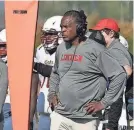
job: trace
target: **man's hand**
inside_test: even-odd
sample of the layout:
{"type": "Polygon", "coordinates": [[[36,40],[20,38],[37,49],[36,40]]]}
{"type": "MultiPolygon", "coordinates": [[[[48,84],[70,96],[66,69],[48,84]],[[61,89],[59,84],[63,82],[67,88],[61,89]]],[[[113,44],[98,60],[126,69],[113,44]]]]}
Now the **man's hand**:
{"type": "Polygon", "coordinates": [[[88,114],[95,113],[104,109],[104,107],[102,103],[100,102],[90,102],[92,103],[88,103],[85,108],[86,109],[88,114]]]}
{"type": "Polygon", "coordinates": [[[55,106],[59,105],[58,104],[58,99],[57,95],[51,95],[48,100],[49,102],[49,106],[51,107],[52,111],[54,110],[55,106]]]}
{"type": "Polygon", "coordinates": [[[124,66],[123,66],[126,71],[127,75],[130,76],[131,76],[132,72],[132,68],[130,66],[126,65],[124,66]]]}

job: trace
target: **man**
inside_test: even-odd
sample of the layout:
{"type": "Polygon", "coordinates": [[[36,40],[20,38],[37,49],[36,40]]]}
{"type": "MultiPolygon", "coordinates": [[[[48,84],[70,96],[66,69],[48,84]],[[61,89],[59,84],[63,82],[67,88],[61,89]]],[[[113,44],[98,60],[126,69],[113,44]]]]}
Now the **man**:
{"type": "MultiPolygon", "coordinates": [[[[126,126],[128,126],[127,121],[128,123],[127,118],[128,120],[127,115],[128,115],[126,106],[129,106],[127,105],[128,103],[128,98],[125,99],[125,94],[123,96],[123,101],[122,101],[118,103],[120,105],[118,106],[119,105],[115,105],[119,107],[116,107],[116,110],[112,109],[106,109],[105,113],[104,114],[106,119],[104,120],[109,120],[108,125],[107,123],[105,127],[105,124],[103,128],[104,130],[107,125],[110,126],[116,126],[115,128],[119,127],[117,128],[120,129],[125,129],[129,128],[126,126]],[[116,115],[113,113],[116,112],[116,115]]],[[[133,93],[132,90],[131,91],[133,84],[132,86],[133,82],[132,80],[133,78],[133,74],[130,74],[132,75],[128,78],[127,83],[126,89],[126,93],[130,90],[131,92],[129,93],[133,93]]],[[[126,48],[128,51],[128,43],[126,39],[122,36],[120,34],[119,39],[120,41],[126,48]]],[[[132,98],[134,96],[132,96],[133,94],[127,94],[126,97],[128,97],[128,95],[132,98]]],[[[130,55],[132,55],[131,52],[130,55]]],[[[134,58],[132,57],[131,57],[132,59],[134,58]]],[[[123,91],[125,92],[125,90],[123,91]]],[[[102,130],[102,128],[100,129],[102,130]]]]}
{"type": "Polygon", "coordinates": [[[119,29],[118,25],[115,20],[108,18],[105,19],[103,19],[98,22],[94,28],[91,28],[94,30],[101,31],[101,32],[104,37],[105,43],[106,43],[106,47],[107,47],[109,51],[115,59],[119,62],[121,66],[123,66],[126,71],[129,77],[131,75],[132,71],[132,62],[131,57],[129,53],[126,49],[122,44],[118,44],[120,43],[119,40],[119,33],[120,29],[119,29]],[[122,59],[125,58],[125,60],[122,59]],[[120,47],[122,48],[119,48],[120,47]]]}
{"type": "Polygon", "coordinates": [[[34,64],[34,69],[38,74],[39,72],[40,87],[38,99],[37,104],[37,112],[39,113],[39,117],[38,130],[50,130],[50,114],[52,110],[51,109],[47,100],[48,90],[48,84],[49,78],[51,71],[53,64],[54,66],[55,58],[55,53],[58,45],[61,43],[62,39],[60,36],[61,29],[60,26],[62,16],[54,16],[50,18],[44,23],[44,25],[42,29],[42,34],[41,39],[42,43],[37,48],[36,54],[36,58],[33,60],[36,60],[34,64]]]}
{"type": "Polygon", "coordinates": [[[6,57],[5,59],[6,53],[6,46],[5,42],[6,42],[4,38],[6,37],[4,37],[5,35],[5,30],[2,30],[0,33],[0,130],[4,130],[2,129],[6,130],[5,127],[6,123],[7,123],[5,119],[5,112],[4,115],[4,124],[3,123],[3,114],[2,109],[5,101],[8,85],[8,70],[6,64],[3,62],[6,62],[6,57]],[[3,124],[4,126],[3,128],[3,124]]]}
{"type": "Polygon", "coordinates": [[[51,115],[51,126],[50,130],[87,130],[91,129],[92,130],[96,130],[97,126],[97,122],[99,111],[105,108],[110,105],[119,98],[122,93],[125,86],[126,80],[126,73],[123,68],[119,65],[117,61],[110,56],[107,51],[104,51],[105,47],[104,45],[100,44],[94,40],[86,38],[85,35],[87,27],[86,17],[83,11],[77,12],[79,11],[72,10],[66,12],[63,17],[61,22],[61,26],[62,34],[64,42],[58,46],[56,54],[56,58],[55,63],[50,79],[49,86],[50,84],[48,99],[51,107],[54,106],[54,111],[51,115]],[[105,92],[106,86],[106,78],[110,78],[110,84],[109,91],[105,92]]]}
{"type": "MultiPolygon", "coordinates": [[[[104,38],[105,43],[107,50],[107,51],[114,59],[118,61],[121,67],[123,67],[127,74],[127,78],[128,77],[131,75],[132,71],[132,60],[130,55],[126,48],[120,43],[119,38],[119,30],[120,32],[118,25],[115,20],[108,18],[107,18],[99,21],[94,28],[92,28],[93,30],[100,31],[104,38]]],[[[118,128],[118,122],[121,115],[121,112],[123,104],[123,96],[121,96],[117,101],[113,103],[109,111],[108,118],[108,123],[107,130],[117,130],[118,128]]],[[[123,38],[121,36],[121,42],[123,38]]]]}

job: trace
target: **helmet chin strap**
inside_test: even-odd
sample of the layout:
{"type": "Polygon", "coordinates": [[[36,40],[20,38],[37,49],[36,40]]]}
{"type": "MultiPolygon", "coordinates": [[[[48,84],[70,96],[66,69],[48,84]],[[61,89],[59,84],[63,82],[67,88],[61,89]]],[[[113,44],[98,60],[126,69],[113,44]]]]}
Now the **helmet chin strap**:
{"type": "Polygon", "coordinates": [[[51,55],[56,52],[57,48],[57,45],[56,47],[50,50],[45,50],[51,55]]]}
{"type": "Polygon", "coordinates": [[[47,45],[46,39],[43,44],[44,48],[51,48],[51,46],[53,46],[55,43],[57,39],[55,39],[51,44],[51,45],[50,47],[48,43],[47,45]]]}
{"type": "MultiPolygon", "coordinates": [[[[56,39],[50,44],[53,48],[54,45],[55,47],[56,40],[58,39],[56,39]]],[[[51,48],[49,46],[49,44],[47,44],[47,48],[51,48]]]]}

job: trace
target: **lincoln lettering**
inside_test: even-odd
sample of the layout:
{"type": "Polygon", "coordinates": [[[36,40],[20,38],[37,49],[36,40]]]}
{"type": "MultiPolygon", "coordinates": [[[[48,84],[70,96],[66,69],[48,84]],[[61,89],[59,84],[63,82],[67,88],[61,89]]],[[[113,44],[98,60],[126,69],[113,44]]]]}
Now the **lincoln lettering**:
{"type": "Polygon", "coordinates": [[[74,61],[81,62],[83,57],[84,56],[78,55],[69,54],[65,54],[63,55],[62,56],[61,61],[72,61],[73,60],[74,61]]]}

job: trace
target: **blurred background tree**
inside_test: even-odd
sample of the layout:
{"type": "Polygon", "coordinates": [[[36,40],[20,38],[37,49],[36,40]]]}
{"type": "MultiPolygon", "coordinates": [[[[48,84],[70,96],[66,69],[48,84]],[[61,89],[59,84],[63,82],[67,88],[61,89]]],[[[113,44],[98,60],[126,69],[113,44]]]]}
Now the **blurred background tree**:
{"type": "MultiPolygon", "coordinates": [[[[93,27],[98,21],[99,19],[107,17],[113,18],[117,20],[119,24],[121,30],[121,34],[128,40],[129,44],[129,51],[132,52],[133,52],[133,2],[132,0],[128,0],[124,1],[125,0],[115,1],[72,1],[58,1],[54,0],[56,1],[39,1],[38,18],[37,23],[37,27],[35,45],[35,49],[40,43],[40,41],[41,29],[43,25],[43,24],[46,20],[48,18],[55,15],[62,15],[67,11],[73,9],[77,10],[81,10],[82,8],[86,14],[87,15],[88,27],[89,28],[93,27]]],[[[4,6],[4,1],[0,1],[0,30],[1,30],[6,27],[5,26],[4,6]]]]}
{"type": "Polygon", "coordinates": [[[121,30],[121,34],[128,40],[129,44],[129,50],[132,54],[133,52],[133,1],[128,0],[126,1],[122,0],[120,1],[39,1],[38,17],[37,26],[35,46],[37,47],[40,43],[40,40],[41,28],[46,20],[48,18],[55,15],[62,15],[67,11],[72,9],[79,10],[84,10],[87,16],[88,26],[88,28],[90,28],[94,26],[98,21],[99,19],[108,17],[113,18],[117,20],[121,30]]]}

